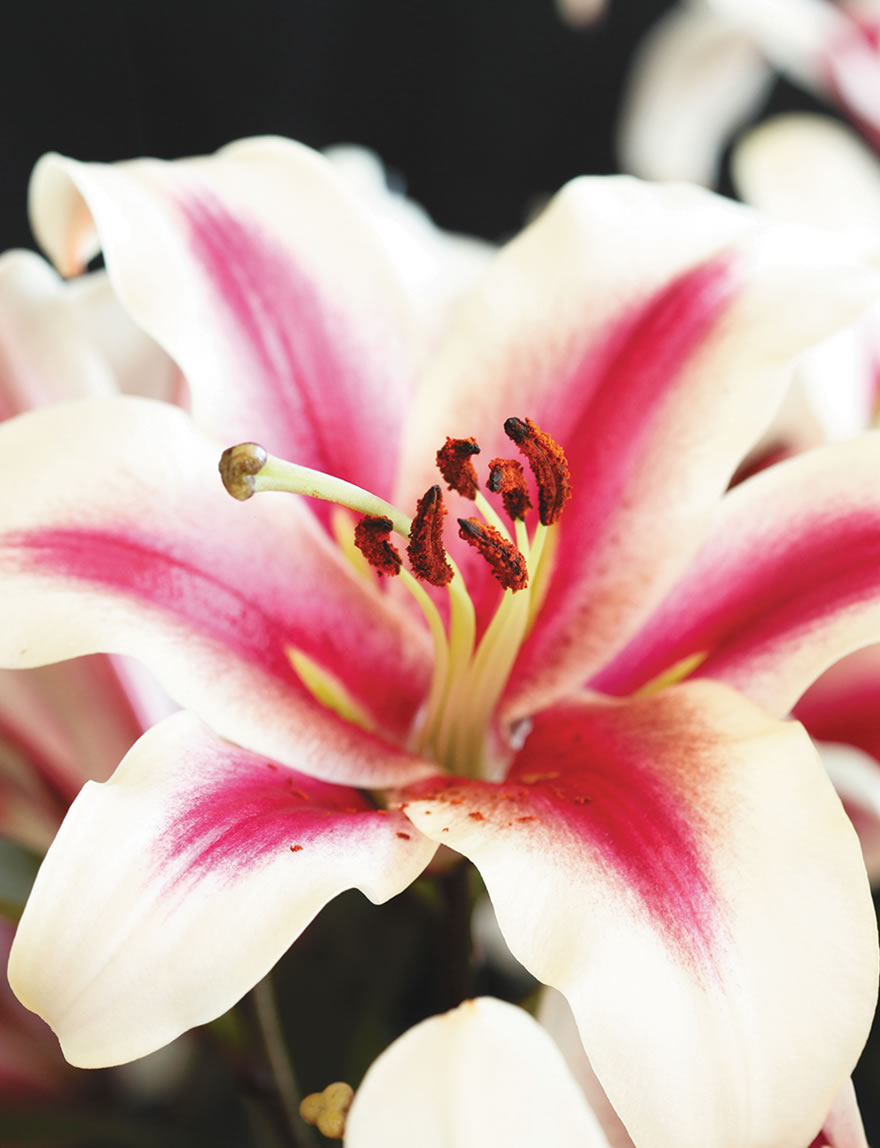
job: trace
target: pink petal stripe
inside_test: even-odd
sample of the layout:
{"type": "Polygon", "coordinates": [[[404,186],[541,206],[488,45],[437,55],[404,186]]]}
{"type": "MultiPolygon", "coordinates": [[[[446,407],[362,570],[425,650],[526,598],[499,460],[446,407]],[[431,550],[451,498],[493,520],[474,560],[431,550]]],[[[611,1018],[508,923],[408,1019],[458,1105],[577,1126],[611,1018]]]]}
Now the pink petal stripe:
{"type": "MultiPolygon", "coordinates": [[[[670,951],[698,977],[717,977],[727,937],[724,913],[713,887],[711,862],[676,775],[677,763],[666,759],[661,770],[650,746],[651,726],[634,711],[627,725],[618,707],[600,705],[586,709],[583,705],[559,706],[537,719],[524,747],[501,785],[446,776],[408,786],[406,809],[417,796],[420,828],[426,829],[422,818],[444,810],[471,821],[476,832],[508,839],[510,849],[528,853],[551,851],[559,867],[585,874],[594,870],[635,898],[633,909],[646,915],[670,951]]],[[[688,729],[683,728],[680,755],[687,759],[688,729]]]]}
{"type": "Polygon", "coordinates": [[[723,503],[710,536],[686,573],[635,639],[591,681],[591,687],[615,694],[630,693],[692,655],[705,655],[695,674],[727,681],[777,712],[785,713],[827,666],[880,633],[880,504],[875,495],[880,474],[880,435],[817,450],[762,471],[732,491],[723,503]]]}
{"type": "Polygon", "coordinates": [[[861,13],[856,8],[846,13],[846,20],[841,20],[838,35],[825,47],[824,57],[820,62],[822,77],[832,97],[852,123],[875,149],[880,151],[880,108],[876,103],[880,87],[880,18],[868,11],[861,13]]]}
{"type": "Polygon", "coordinates": [[[350,772],[370,737],[317,703],[288,660],[290,648],[306,656],[338,683],[374,727],[401,744],[427,689],[430,649],[423,627],[379,593],[370,581],[357,577],[296,497],[269,494],[242,505],[226,496],[216,472],[217,450],[195,433],[186,415],[163,404],[120,399],[47,408],[0,427],[3,463],[23,493],[0,508],[0,568],[4,581],[0,646],[8,665],[33,665],[99,649],[142,658],[175,700],[196,710],[222,734],[299,767],[302,760],[291,757],[306,730],[326,730],[313,763],[320,776],[364,784],[387,784],[424,773],[424,762],[398,770],[407,754],[383,742],[388,771],[382,779],[350,772]],[[67,485],[59,489],[57,474],[70,475],[67,485]]]}
{"type": "MultiPolygon", "coordinates": [[[[382,401],[393,384],[390,372],[373,394],[363,374],[363,352],[357,345],[357,335],[333,301],[322,296],[319,284],[253,221],[226,208],[220,200],[207,192],[179,197],[177,205],[186,223],[188,243],[202,276],[215,296],[224,336],[240,354],[241,390],[223,414],[222,425],[240,441],[258,441],[274,454],[357,483],[384,497],[390,497],[396,470],[404,396],[398,394],[396,403],[382,401]]],[[[210,426],[218,414],[216,410],[203,414],[198,405],[195,414],[210,426]]],[[[323,515],[330,513],[326,503],[312,502],[312,509],[323,515]]],[[[208,394],[198,396],[197,403],[210,401],[208,394]]]]}
{"type": "Polygon", "coordinates": [[[811,736],[826,741],[850,744],[872,755],[880,761],[880,722],[878,718],[878,704],[880,700],[880,646],[872,645],[851,654],[827,670],[803,696],[793,710],[794,716],[803,722],[811,736]]]}
{"type": "Polygon", "coordinates": [[[419,875],[435,851],[403,815],[373,810],[357,791],[320,784],[217,737],[190,714],[180,713],[155,726],[137,742],[108,783],[87,785],[74,803],[38,875],[14,943],[9,966],[9,982],[23,1003],[50,1021],[70,1062],[94,1068],[145,1055],[187,1028],[216,1017],[230,1007],[266,973],[326,903],[345,889],[358,888],[377,904],[395,895],[419,875]]]}
{"type": "Polygon", "coordinates": [[[216,881],[233,881],[255,866],[266,863],[286,852],[300,854],[338,831],[348,840],[361,831],[372,832],[377,817],[402,840],[413,839],[411,824],[402,814],[377,809],[356,789],[321,782],[268,760],[259,761],[232,746],[225,752],[218,752],[209,770],[203,770],[204,778],[186,786],[169,802],[168,819],[157,841],[156,862],[164,874],[169,892],[184,891],[209,875],[216,881]]]}

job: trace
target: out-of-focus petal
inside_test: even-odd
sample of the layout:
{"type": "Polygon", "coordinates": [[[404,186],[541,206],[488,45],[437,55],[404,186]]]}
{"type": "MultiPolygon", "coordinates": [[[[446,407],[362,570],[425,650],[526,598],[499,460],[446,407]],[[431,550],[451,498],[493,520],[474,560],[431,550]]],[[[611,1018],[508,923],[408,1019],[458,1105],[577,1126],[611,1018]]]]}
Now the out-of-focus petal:
{"type": "Polygon", "coordinates": [[[88,1068],[132,1060],[166,1043],[186,1029],[220,1015],[264,976],[320,909],[342,890],[357,887],[378,904],[400,892],[422,871],[436,847],[420,836],[400,814],[379,812],[355,790],[319,782],[221,740],[191,715],[178,713],[143,736],[108,783],[88,785],[74,803],[40,871],[13,944],[9,980],[21,1002],[51,1023],[70,1062],[88,1068]]]}
{"type": "Polygon", "coordinates": [[[752,130],[737,144],[732,156],[732,173],[738,192],[745,201],[780,218],[818,226],[834,227],[846,232],[875,235],[880,223],[880,162],[867,146],[847,127],[829,117],[801,113],[773,117],[752,130]]]}
{"type": "Polygon", "coordinates": [[[619,124],[618,148],[623,169],[648,179],[680,179],[707,185],[716,183],[722,150],[729,138],[759,110],[769,93],[773,77],[757,45],[740,29],[700,8],[680,4],[668,11],[643,40],[632,64],[619,124]]]}
{"type": "Polygon", "coordinates": [[[847,1081],[835,1101],[821,1131],[808,1148],[869,1148],[862,1121],[854,1088],[851,1081],[847,1081]]]}
{"type": "Polygon", "coordinates": [[[550,1033],[562,1052],[571,1074],[581,1087],[591,1109],[596,1115],[608,1141],[610,1148],[634,1148],[633,1142],[599,1082],[586,1054],[574,1016],[568,1003],[562,994],[553,988],[546,987],[542,990],[536,1016],[541,1025],[550,1033]]]}
{"type": "Polygon", "coordinates": [[[785,715],[826,668],[858,647],[880,638],[880,433],[870,433],[855,440],[813,450],[762,471],[731,491],[718,511],[711,533],[693,563],[637,637],[590,684],[614,694],[629,693],[695,657],[695,675],[728,682],[778,715],[785,715]]]}
{"type": "Polygon", "coordinates": [[[561,18],[574,27],[583,27],[592,23],[604,14],[606,7],[606,0],[556,0],[556,6],[561,18]]]}
{"type": "Polygon", "coordinates": [[[196,433],[186,415],[167,404],[123,398],[55,405],[0,426],[0,482],[21,492],[0,506],[1,645],[6,665],[31,666],[98,650],[132,654],[147,664],[175,700],[194,709],[224,736],[286,762],[311,739],[315,774],[350,784],[379,785],[403,781],[426,771],[424,763],[388,746],[384,760],[361,749],[374,739],[317,702],[291,663],[291,651],[306,658],[328,677],[337,695],[351,702],[362,722],[403,736],[421,702],[430,668],[430,647],[418,623],[382,595],[372,581],[356,576],[297,497],[265,494],[244,505],[227,496],[216,470],[219,449],[196,433]]]}
{"type": "Polygon", "coordinates": [[[144,159],[114,166],[83,164],[51,154],[37,164],[30,189],[34,232],[64,274],[77,271],[100,243],[113,285],[133,316],[179,364],[191,389],[194,416],[203,428],[226,443],[255,439],[275,454],[365,485],[379,495],[388,496],[397,462],[399,432],[414,374],[418,335],[407,300],[363,207],[320,155],[289,140],[257,139],[230,145],[214,156],[170,163],[144,159]]]}
{"type": "Polygon", "coordinates": [[[409,301],[420,317],[427,339],[442,334],[461,298],[496,252],[493,244],[474,237],[443,231],[435,225],[423,208],[389,183],[384,167],[376,154],[360,147],[339,145],[326,150],[325,154],[346,184],[359,196],[380,236],[382,245],[405,287],[409,301]]]}
{"type": "Polygon", "coordinates": [[[345,1148],[457,1148],[483,1148],[487,1145],[524,1148],[546,1143],[557,1148],[607,1148],[607,1142],[551,1038],[524,1010],[492,998],[479,998],[466,1001],[453,1011],[422,1021],[389,1046],[371,1066],[357,1092],[346,1122],[345,1148]]]}
{"type": "MultiPolygon", "coordinates": [[[[880,294],[880,273],[865,265],[866,251],[854,240],[849,244],[833,234],[766,224],[757,214],[695,187],[648,185],[628,178],[584,179],[570,184],[531,227],[502,251],[457,314],[457,321],[423,377],[407,436],[400,504],[407,505],[436,478],[432,460],[444,434],[477,437],[484,458],[517,456],[501,428],[507,416],[532,417],[562,445],[570,461],[573,495],[556,529],[555,561],[546,599],[514,671],[506,701],[511,712],[529,712],[577,686],[627,640],[684,569],[706,532],[714,509],[741,458],[765,428],[783,395],[795,355],[852,321],[880,294]]],[[[497,599],[497,589],[483,560],[462,552],[451,544],[484,619],[497,599]]],[[[452,494],[450,512],[465,501],[452,494]]]]}
{"type": "Polygon", "coordinates": [[[587,1054],[599,1079],[635,1143],[660,1148],[740,1148],[744,1144],[809,1144],[860,1053],[874,1010],[877,970],[876,925],[858,842],[811,743],[799,725],[777,721],[723,685],[703,681],[627,703],[574,700],[538,717],[504,784],[492,785],[452,778],[412,787],[404,809],[419,829],[472,859],[482,874],[511,951],[537,978],[562,990],[573,1007],[587,1054]]]}
{"type": "Polygon", "coordinates": [[[170,397],[175,367],[154,342],[131,322],[102,273],[95,273],[74,284],[64,284],[49,264],[31,251],[11,251],[0,257],[0,420],[25,410],[68,398],[91,395],[109,395],[119,389],[135,391],[150,387],[158,397],[170,397]]]}

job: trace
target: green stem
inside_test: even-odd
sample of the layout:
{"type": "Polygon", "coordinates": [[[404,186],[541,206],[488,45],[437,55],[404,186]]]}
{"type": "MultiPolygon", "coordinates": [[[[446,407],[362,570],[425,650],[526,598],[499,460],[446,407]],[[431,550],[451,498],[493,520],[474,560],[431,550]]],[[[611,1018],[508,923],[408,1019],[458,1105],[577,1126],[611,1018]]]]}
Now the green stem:
{"type": "Polygon", "coordinates": [[[448,1001],[446,1007],[454,1008],[473,993],[472,943],[470,921],[472,908],[471,895],[471,863],[463,860],[440,880],[446,911],[446,990],[448,1001]]]}

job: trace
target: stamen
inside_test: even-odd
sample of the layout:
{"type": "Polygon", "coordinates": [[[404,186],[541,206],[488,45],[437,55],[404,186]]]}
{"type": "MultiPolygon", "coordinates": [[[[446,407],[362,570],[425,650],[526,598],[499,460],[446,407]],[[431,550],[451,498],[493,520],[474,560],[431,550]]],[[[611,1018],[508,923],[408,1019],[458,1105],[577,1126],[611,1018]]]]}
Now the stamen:
{"type": "Polygon", "coordinates": [[[500,493],[506,512],[512,520],[524,520],[528,511],[532,506],[522,465],[515,460],[497,458],[490,461],[490,476],[488,482],[488,489],[494,493],[500,493]]]}
{"type": "Polygon", "coordinates": [[[413,570],[417,577],[435,586],[442,587],[448,585],[455,573],[448,561],[442,537],[443,519],[447,513],[440,486],[435,483],[417,503],[417,509],[410,533],[410,539],[407,551],[413,570]]]}
{"type": "Polygon", "coordinates": [[[447,436],[445,444],[436,454],[436,462],[442,476],[450,488],[471,501],[475,498],[479,485],[472,458],[481,452],[475,438],[455,439],[447,436]]]}
{"type": "Polygon", "coordinates": [[[253,442],[244,442],[227,449],[222,453],[219,465],[219,469],[223,483],[228,493],[237,499],[243,501],[249,499],[255,492],[255,478],[266,465],[268,455],[264,448],[253,442]]]}
{"type": "Polygon", "coordinates": [[[393,577],[399,574],[402,563],[399,551],[388,541],[393,528],[392,520],[383,516],[365,516],[355,525],[354,540],[355,545],[373,567],[383,574],[393,577]]]}
{"type": "Polygon", "coordinates": [[[537,484],[539,497],[539,514],[541,523],[546,526],[557,522],[571,494],[569,467],[562,449],[548,433],[542,431],[530,418],[523,420],[511,416],[504,422],[504,430],[528,460],[537,484]]]}
{"type": "Polygon", "coordinates": [[[523,556],[514,544],[506,539],[493,527],[473,519],[459,519],[460,537],[478,550],[491,566],[493,575],[505,589],[509,589],[514,592],[524,589],[528,584],[528,572],[526,562],[523,556]]]}

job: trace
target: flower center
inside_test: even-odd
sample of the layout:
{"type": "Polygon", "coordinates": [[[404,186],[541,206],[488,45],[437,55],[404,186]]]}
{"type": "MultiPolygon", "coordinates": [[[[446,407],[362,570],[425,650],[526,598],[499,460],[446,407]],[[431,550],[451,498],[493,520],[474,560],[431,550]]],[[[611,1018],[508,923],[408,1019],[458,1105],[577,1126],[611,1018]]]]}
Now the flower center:
{"type": "MultiPolygon", "coordinates": [[[[474,439],[448,439],[435,458],[447,486],[472,502],[480,517],[458,518],[459,536],[483,557],[504,593],[478,642],[474,605],[462,575],[444,546],[444,522],[447,512],[441,485],[431,486],[419,500],[412,520],[396,507],[357,486],[330,475],[270,456],[258,443],[242,443],[223,452],[219,469],[227,492],[242,501],[261,491],[286,491],[330,501],[363,515],[354,528],[354,557],[387,577],[398,577],[420,607],[432,636],[435,653],[430,691],[411,735],[411,749],[431,757],[453,773],[495,779],[503,768],[503,738],[493,726],[493,716],[521,646],[538,612],[549,577],[553,547],[546,544],[571,494],[568,464],[560,446],[530,419],[509,418],[503,428],[527,460],[537,487],[539,520],[531,534],[525,522],[532,505],[522,464],[512,459],[493,459],[489,465],[488,490],[500,496],[512,530],[481,491],[473,460],[481,450],[474,439]],[[446,589],[449,596],[449,621],[445,623],[424,583],[446,589]],[[407,566],[391,539],[392,533],[406,541],[407,566]]],[[[308,674],[299,674],[317,698],[346,716],[354,712],[349,697],[333,681],[311,664],[308,674]]],[[[338,540],[351,558],[350,535],[338,540]]]]}

